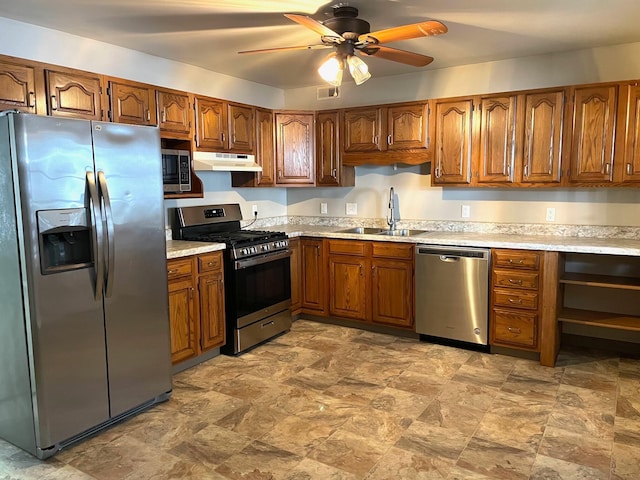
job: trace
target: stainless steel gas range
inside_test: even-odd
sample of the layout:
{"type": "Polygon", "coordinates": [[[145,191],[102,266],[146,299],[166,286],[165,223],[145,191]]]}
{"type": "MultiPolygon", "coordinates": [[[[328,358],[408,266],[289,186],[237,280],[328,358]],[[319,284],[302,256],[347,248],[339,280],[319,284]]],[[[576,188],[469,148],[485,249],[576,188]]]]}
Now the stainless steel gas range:
{"type": "Polygon", "coordinates": [[[209,242],[225,243],[227,247],[224,254],[226,331],[227,342],[220,352],[227,354],[239,354],[290,329],[292,320],[290,311],[291,297],[290,258],[289,243],[286,233],[240,229],[242,217],[239,204],[221,204],[213,205],[175,208],[173,233],[174,239],[209,242]]]}

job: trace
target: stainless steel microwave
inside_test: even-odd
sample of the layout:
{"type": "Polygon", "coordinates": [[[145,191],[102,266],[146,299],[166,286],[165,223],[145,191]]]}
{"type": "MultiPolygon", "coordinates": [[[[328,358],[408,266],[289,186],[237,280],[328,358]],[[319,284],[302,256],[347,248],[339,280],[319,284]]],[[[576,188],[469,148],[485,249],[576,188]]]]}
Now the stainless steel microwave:
{"type": "Polygon", "coordinates": [[[191,163],[190,152],[186,150],[162,149],[162,165],[164,192],[191,192],[191,163]]]}

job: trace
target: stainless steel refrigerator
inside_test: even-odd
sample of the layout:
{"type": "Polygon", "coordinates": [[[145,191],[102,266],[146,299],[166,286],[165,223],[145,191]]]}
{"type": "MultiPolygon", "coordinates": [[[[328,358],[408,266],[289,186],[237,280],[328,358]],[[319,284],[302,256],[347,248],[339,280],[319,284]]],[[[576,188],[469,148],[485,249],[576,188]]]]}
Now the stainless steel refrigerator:
{"type": "Polygon", "coordinates": [[[0,114],[0,437],[43,459],[50,456],[62,448],[170,396],[171,374],[161,159],[159,133],[156,128],[14,113],[0,114]]]}

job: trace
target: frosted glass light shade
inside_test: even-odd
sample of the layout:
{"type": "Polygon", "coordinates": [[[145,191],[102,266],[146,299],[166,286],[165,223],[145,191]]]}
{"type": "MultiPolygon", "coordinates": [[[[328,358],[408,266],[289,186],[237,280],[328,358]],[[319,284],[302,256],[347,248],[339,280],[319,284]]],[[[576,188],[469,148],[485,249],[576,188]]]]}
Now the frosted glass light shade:
{"type": "Polygon", "coordinates": [[[319,74],[325,81],[331,85],[336,86],[340,86],[342,82],[343,70],[342,60],[338,59],[336,55],[332,53],[332,55],[328,57],[318,69],[319,74]]]}
{"type": "Polygon", "coordinates": [[[347,62],[349,66],[349,70],[356,84],[356,85],[360,85],[366,81],[371,78],[371,74],[369,73],[367,64],[362,60],[358,57],[354,55],[350,55],[347,59],[347,62]]]}

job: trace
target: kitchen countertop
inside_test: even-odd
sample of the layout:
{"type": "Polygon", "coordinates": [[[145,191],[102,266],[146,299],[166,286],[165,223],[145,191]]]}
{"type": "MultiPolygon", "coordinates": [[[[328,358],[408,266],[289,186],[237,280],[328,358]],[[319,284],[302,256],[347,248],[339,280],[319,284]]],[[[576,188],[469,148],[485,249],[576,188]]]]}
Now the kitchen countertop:
{"type": "Polygon", "coordinates": [[[391,237],[374,234],[363,234],[343,233],[337,232],[349,227],[302,225],[288,225],[276,225],[273,230],[283,231],[291,237],[304,236],[310,236],[332,238],[359,239],[415,243],[437,245],[519,249],[582,253],[590,253],[616,255],[640,256],[640,240],[609,238],[579,237],[539,235],[523,235],[492,233],[454,232],[432,231],[408,237],[391,237]]]}
{"type": "Polygon", "coordinates": [[[227,247],[224,243],[216,243],[200,242],[176,240],[166,240],[166,253],[167,259],[177,258],[223,250],[227,247]]]}
{"type": "MultiPolygon", "coordinates": [[[[503,248],[581,253],[589,253],[617,255],[640,256],[640,240],[611,238],[579,237],[540,235],[523,235],[496,233],[456,232],[431,231],[416,235],[404,237],[396,236],[391,237],[374,234],[359,234],[339,232],[350,227],[287,224],[264,228],[264,230],[281,231],[287,233],[290,238],[305,236],[342,239],[388,241],[407,243],[469,247],[503,248]]],[[[170,259],[211,252],[225,249],[225,244],[172,240],[167,240],[167,258],[170,259]]]]}

